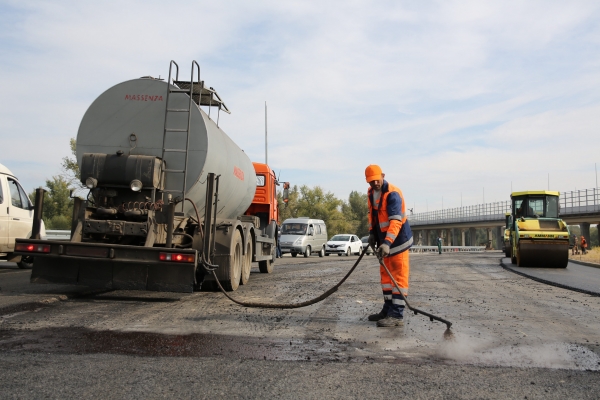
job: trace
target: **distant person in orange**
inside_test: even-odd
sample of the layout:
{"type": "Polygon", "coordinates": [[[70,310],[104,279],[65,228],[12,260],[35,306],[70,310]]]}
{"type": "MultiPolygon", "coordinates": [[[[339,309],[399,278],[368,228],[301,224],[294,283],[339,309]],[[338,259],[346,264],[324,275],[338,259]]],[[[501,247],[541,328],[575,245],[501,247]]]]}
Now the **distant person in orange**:
{"type": "Polygon", "coordinates": [[[588,245],[586,240],[584,236],[582,234],[581,236],[581,248],[582,254],[586,254],[587,252],[587,247],[588,245]]]}

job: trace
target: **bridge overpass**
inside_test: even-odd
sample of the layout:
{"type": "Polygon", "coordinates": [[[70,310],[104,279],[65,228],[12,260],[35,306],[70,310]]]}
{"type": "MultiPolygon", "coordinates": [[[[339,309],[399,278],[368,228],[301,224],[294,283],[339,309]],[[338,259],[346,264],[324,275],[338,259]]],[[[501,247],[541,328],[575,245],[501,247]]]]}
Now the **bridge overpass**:
{"type": "MultiPolygon", "coordinates": [[[[488,203],[413,214],[407,216],[413,231],[415,244],[427,246],[433,244],[432,235],[436,238],[441,235],[443,244],[449,246],[476,246],[491,241],[494,248],[498,249],[502,248],[503,234],[505,227],[505,214],[511,211],[511,200],[488,203]],[[487,230],[486,240],[477,244],[476,235],[476,229],[483,229],[487,230]]],[[[560,208],[560,216],[568,225],[580,225],[581,231],[586,240],[590,243],[590,224],[600,224],[600,192],[598,188],[561,192],[559,200],[560,208]]]]}

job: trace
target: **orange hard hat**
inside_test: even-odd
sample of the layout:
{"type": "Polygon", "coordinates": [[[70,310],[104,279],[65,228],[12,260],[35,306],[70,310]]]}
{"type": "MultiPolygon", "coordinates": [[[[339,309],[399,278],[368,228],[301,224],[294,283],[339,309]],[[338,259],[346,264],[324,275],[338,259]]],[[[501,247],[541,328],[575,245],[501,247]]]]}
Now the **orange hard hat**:
{"type": "Polygon", "coordinates": [[[381,169],[378,165],[372,164],[365,169],[365,175],[367,183],[377,180],[381,181],[382,179],[382,171],[381,169]]]}

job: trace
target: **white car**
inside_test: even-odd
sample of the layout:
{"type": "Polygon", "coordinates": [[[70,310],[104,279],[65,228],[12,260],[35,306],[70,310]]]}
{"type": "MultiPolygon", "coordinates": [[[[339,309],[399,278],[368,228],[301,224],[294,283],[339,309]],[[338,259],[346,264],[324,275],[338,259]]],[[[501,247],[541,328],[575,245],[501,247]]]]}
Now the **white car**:
{"type": "Polygon", "coordinates": [[[338,256],[345,254],[347,257],[351,254],[355,254],[360,255],[362,248],[362,243],[360,239],[355,235],[349,234],[339,234],[334,236],[326,243],[325,250],[325,255],[328,256],[331,254],[338,254],[338,256]]]}

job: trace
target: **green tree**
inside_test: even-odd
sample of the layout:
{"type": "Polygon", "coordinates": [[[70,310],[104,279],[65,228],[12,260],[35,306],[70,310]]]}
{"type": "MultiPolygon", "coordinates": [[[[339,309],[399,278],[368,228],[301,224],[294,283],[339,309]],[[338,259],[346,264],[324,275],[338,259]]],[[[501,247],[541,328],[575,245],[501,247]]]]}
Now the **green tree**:
{"type": "Polygon", "coordinates": [[[368,205],[367,194],[364,194],[357,191],[352,191],[349,196],[348,202],[342,205],[342,211],[347,220],[351,222],[353,228],[352,231],[359,237],[367,236],[369,234],[368,211],[368,205]]]}
{"type": "Polygon", "coordinates": [[[281,192],[277,195],[280,202],[281,208],[280,218],[282,222],[289,218],[308,217],[323,220],[327,227],[329,237],[339,233],[350,233],[355,231],[353,225],[346,214],[342,210],[345,203],[341,200],[336,198],[333,193],[324,191],[321,187],[317,186],[313,188],[304,185],[300,187],[294,186],[289,191],[287,206],[284,206],[281,197],[281,192]]]}
{"type": "Polygon", "coordinates": [[[71,137],[70,142],[71,157],[67,156],[62,159],[62,164],[63,171],[62,175],[71,187],[77,192],[87,188],[82,184],[80,179],[81,175],[78,163],[76,157],[76,139],[71,137]]]}
{"type": "MultiPolygon", "coordinates": [[[[68,183],[62,175],[52,176],[52,179],[46,180],[46,188],[48,189],[44,194],[43,212],[42,217],[47,229],[55,229],[64,230],[71,229],[72,211],[73,201],[70,197],[70,188],[68,183]]],[[[35,202],[35,191],[29,195],[32,201],[35,202]]]]}

